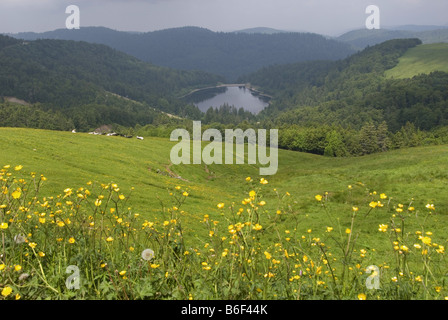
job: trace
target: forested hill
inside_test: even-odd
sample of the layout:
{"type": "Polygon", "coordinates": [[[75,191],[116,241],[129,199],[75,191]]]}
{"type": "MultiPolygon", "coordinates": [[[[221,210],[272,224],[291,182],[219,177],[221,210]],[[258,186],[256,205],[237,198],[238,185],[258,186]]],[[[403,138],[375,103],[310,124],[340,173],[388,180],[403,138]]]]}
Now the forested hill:
{"type": "Polygon", "coordinates": [[[392,132],[398,131],[409,122],[422,130],[430,130],[436,127],[448,125],[448,73],[440,72],[419,75],[410,79],[389,79],[384,76],[385,71],[397,65],[400,57],[411,48],[422,44],[417,38],[388,41],[369,48],[344,60],[333,62],[319,62],[295,64],[267,68],[239,80],[249,82],[275,97],[270,106],[259,115],[278,126],[289,125],[316,127],[324,125],[360,129],[368,123],[378,125],[384,122],[392,132]]]}
{"type": "Polygon", "coordinates": [[[283,64],[314,60],[336,60],[344,58],[355,52],[349,44],[326,38],[320,35],[309,33],[282,33],[268,34],[239,32],[235,33],[214,32],[207,29],[195,27],[183,27],[143,33],[132,33],[116,31],[101,27],[87,27],[77,30],[69,30],[63,29],[42,33],[21,33],[12,36],[26,40],[45,39],[79,40],[106,45],[150,63],[182,70],[200,70],[226,77],[226,81],[233,81],[240,76],[253,72],[263,67],[275,64],[283,64]]]}
{"type": "Polygon", "coordinates": [[[38,104],[43,108],[62,113],[71,118],[77,117],[82,124],[77,124],[85,129],[92,126],[114,122],[132,126],[154,115],[153,108],[170,113],[184,115],[190,111],[197,112],[174,98],[178,93],[191,88],[213,85],[223,80],[221,77],[198,71],[180,71],[152,65],[141,61],[136,58],[103,45],[74,41],[52,40],[20,41],[0,35],[0,97],[14,97],[32,104],[38,104]]]}

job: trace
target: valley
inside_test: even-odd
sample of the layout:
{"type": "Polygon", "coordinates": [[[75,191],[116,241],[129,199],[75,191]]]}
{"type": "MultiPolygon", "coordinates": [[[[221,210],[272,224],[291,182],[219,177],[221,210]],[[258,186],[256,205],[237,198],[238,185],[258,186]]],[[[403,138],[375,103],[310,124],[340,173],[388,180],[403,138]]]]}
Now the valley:
{"type": "Polygon", "coordinates": [[[99,27],[0,36],[0,300],[233,300],[442,300],[448,297],[446,256],[448,197],[445,186],[448,182],[448,56],[444,29],[422,30],[407,26],[403,30],[353,31],[335,39],[312,33],[296,33],[264,28],[244,29],[238,32],[214,32],[205,28],[185,27],[138,33],[125,32],[99,27]],[[67,285],[67,272],[78,271],[82,286],[67,285]],[[258,133],[234,146],[233,139],[236,131],[258,133]],[[189,142],[185,148],[180,148],[173,133],[183,133],[189,142]],[[213,147],[232,136],[232,149],[213,147]],[[373,276],[377,288],[365,285],[373,276]],[[275,172],[263,171],[274,162],[275,172]],[[253,162],[255,146],[258,150],[258,160],[253,162]],[[193,161],[176,161],[193,155],[193,161]],[[213,98],[224,98],[212,106],[213,98]]]}

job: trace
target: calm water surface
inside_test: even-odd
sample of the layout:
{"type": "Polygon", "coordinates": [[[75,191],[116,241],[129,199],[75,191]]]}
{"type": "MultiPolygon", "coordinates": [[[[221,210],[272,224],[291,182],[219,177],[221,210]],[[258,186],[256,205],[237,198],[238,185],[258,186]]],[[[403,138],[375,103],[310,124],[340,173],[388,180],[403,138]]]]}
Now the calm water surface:
{"type": "Polygon", "coordinates": [[[257,114],[269,105],[269,99],[266,97],[258,95],[252,91],[244,87],[224,87],[220,88],[207,89],[196,92],[189,97],[189,101],[194,103],[202,112],[206,112],[210,107],[217,108],[225,104],[236,107],[238,109],[242,108],[254,114],[257,114]]]}

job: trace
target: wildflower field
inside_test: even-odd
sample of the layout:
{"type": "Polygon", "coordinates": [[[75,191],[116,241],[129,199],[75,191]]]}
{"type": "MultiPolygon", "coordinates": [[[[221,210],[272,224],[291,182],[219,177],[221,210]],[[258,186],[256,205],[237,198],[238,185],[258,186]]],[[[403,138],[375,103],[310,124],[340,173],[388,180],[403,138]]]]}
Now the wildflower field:
{"type": "Polygon", "coordinates": [[[36,300],[41,299],[144,299],[297,300],[439,300],[448,299],[446,249],[447,198],[446,194],[448,147],[441,146],[406,149],[361,158],[335,159],[284,151],[279,152],[279,173],[271,177],[257,177],[258,168],[251,166],[169,166],[169,150],[173,143],[162,139],[146,139],[142,142],[123,139],[24,129],[0,129],[2,135],[0,163],[0,299],[36,300]]]}

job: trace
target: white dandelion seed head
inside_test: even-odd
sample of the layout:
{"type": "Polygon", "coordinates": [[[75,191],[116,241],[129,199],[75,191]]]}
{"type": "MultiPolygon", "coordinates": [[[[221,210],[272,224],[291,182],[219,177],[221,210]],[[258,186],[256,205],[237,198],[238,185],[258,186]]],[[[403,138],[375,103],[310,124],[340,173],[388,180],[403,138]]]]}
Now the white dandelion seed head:
{"type": "Polygon", "coordinates": [[[23,273],[19,276],[19,280],[22,281],[26,280],[30,275],[27,273],[23,273]]]}
{"type": "Polygon", "coordinates": [[[154,258],[154,254],[155,255],[153,250],[151,249],[145,249],[144,251],[143,249],[142,255],[141,255],[143,259],[143,260],[148,261],[152,260],[154,258]]]}
{"type": "Polygon", "coordinates": [[[24,235],[20,234],[19,234],[15,236],[14,239],[15,243],[20,244],[25,242],[26,241],[26,237],[24,235]]]}

